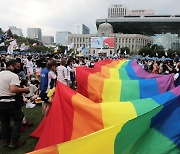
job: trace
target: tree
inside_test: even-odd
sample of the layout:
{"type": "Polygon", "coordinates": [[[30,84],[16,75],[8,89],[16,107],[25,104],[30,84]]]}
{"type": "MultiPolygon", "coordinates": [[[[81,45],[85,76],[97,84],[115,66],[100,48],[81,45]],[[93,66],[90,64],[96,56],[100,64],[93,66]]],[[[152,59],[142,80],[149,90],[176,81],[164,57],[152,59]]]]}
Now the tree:
{"type": "Polygon", "coordinates": [[[130,49],[127,47],[122,47],[121,50],[121,54],[124,54],[126,50],[126,54],[129,54],[130,53],[130,49]]]}
{"type": "Polygon", "coordinates": [[[148,56],[152,56],[152,49],[148,47],[144,47],[139,50],[139,55],[145,56],[150,55],[148,56]]]}

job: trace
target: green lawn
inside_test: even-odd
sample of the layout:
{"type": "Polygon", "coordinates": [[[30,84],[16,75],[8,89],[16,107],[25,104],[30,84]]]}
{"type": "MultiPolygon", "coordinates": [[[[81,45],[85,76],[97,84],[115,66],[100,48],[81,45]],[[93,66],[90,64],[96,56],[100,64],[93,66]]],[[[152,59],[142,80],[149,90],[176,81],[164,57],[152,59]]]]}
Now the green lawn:
{"type": "MultiPolygon", "coordinates": [[[[29,129],[28,131],[22,133],[21,135],[21,139],[25,140],[26,143],[21,147],[17,148],[13,150],[7,147],[1,147],[0,145],[0,154],[22,154],[33,151],[36,144],[38,140],[29,136],[29,134],[31,134],[37,127],[42,119],[42,109],[40,105],[36,106],[32,109],[26,109],[24,106],[23,108],[26,119],[32,122],[33,122],[33,124],[29,129]]],[[[3,141],[1,140],[0,140],[1,143],[3,141]]]]}

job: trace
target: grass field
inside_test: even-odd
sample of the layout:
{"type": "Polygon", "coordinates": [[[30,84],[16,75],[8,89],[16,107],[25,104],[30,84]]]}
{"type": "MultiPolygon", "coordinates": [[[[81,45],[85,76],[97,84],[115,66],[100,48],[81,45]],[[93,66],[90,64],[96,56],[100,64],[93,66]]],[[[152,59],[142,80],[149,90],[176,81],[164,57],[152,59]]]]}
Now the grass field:
{"type": "MultiPolygon", "coordinates": [[[[33,124],[29,129],[28,131],[22,133],[21,135],[21,139],[25,140],[25,144],[21,147],[17,148],[13,150],[7,147],[1,147],[0,145],[0,154],[22,154],[33,151],[36,144],[38,140],[29,136],[29,134],[31,134],[37,127],[42,119],[42,109],[40,105],[36,106],[32,109],[27,109],[24,107],[23,106],[24,113],[26,117],[27,120],[33,122],[33,124]]],[[[3,141],[1,140],[0,140],[1,143],[3,141]]]]}

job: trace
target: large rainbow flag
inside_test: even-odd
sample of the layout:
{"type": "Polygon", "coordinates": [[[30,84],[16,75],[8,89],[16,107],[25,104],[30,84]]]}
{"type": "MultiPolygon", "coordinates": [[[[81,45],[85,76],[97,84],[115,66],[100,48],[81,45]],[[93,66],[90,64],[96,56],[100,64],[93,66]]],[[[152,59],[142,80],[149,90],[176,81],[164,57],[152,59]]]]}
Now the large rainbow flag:
{"type": "Polygon", "coordinates": [[[145,72],[135,61],[119,60],[114,61],[107,59],[107,60],[96,63],[94,69],[78,68],[77,71],[77,81],[80,86],[83,95],[65,86],[58,81],[55,94],[50,112],[42,121],[39,126],[30,136],[40,138],[33,153],[42,154],[59,154],[80,154],[84,153],[89,154],[98,154],[102,153],[113,154],[125,153],[129,154],[140,153],[180,153],[180,118],[178,114],[180,115],[180,86],[175,88],[173,85],[172,75],[165,76],[152,74],[145,72]],[[109,82],[109,87],[105,85],[109,82]],[[91,89],[95,89],[93,93],[91,89]],[[161,146],[157,144],[161,142],[161,146]]]}
{"type": "Polygon", "coordinates": [[[89,68],[85,67],[79,67],[78,66],[76,75],[77,85],[77,91],[88,98],[96,102],[108,102],[112,101],[116,102],[123,101],[146,98],[158,95],[174,88],[174,80],[173,75],[165,75],[161,77],[157,78],[148,79],[132,80],[121,80],[112,78],[108,79],[103,76],[104,75],[99,72],[98,72],[94,69],[89,68]]]}
{"type": "Polygon", "coordinates": [[[143,153],[150,154],[162,154],[166,153],[171,154],[179,154],[180,152],[180,107],[180,95],[170,101],[166,102],[166,104],[158,107],[154,109],[149,112],[129,121],[122,126],[122,124],[117,124],[86,136],[78,139],[48,147],[31,153],[32,154],[84,154],[82,153],[89,154],[145,154],[143,153]]]}
{"type": "Polygon", "coordinates": [[[82,137],[102,129],[118,124],[122,126],[128,121],[138,117],[158,107],[163,105],[172,100],[178,96],[180,91],[180,87],[175,88],[172,90],[162,94],[155,96],[151,98],[141,99],[125,102],[114,102],[100,103],[96,103],[78,93],[58,82],[54,99],[51,109],[48,115],[42,122],[37,130],[31,134],[31,136],[40,138],[35,150],[47,147],[56,144],[82,137]]]}

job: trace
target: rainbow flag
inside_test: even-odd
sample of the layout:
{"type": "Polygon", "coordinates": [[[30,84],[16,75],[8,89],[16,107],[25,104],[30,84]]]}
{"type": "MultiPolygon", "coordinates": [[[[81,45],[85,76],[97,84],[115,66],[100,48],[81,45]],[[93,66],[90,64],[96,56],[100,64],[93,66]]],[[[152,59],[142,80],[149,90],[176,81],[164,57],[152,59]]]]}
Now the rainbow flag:
{"type": "Polygon", "coordinates": [[[66,153],[64,154],[71,153],[83,153],[83,151],[87,154],[92,152],[96,154],[101,153],[131,153],[138,152],[136,153],[156,151],[160,150],[160,153],[164,151],[170,151],[177,152],[180,145],[180,118],[178,114],[180,114],[180,86],[170,91],[151,98],[143,99],[120,103],[119,102],[103,103],[95,103],[65,86],[60,83],[58,83],[53,104],[49,114],[46,118],[39,137],[40,137],[39,141],[36,147],[36,150],[71,140],[73,141],[58,145],[45,149],[33,152],[34,153],[66,153]],[[156,144],[161,141],[161,146],[156,144]]]}
{"type": "Polygon", "coordinates": [[[158,107],[163,105],[177,97],[180,93],[180,86],[172,90],[159,95],[155,96],[151,98],[141,99],[131,101],[123,102],[114,102],[100,103],[96,103],[78,93],[58,82],[57,85],[53,103],[50,111],[48,115],[42,122],[37,129],[31,135],[31,136],[40,138],[38,142],[35,149],[36,150],[57,144],[79,138],[98,131],[112,126],[117,124],[122,127],[126,122],[130,120],[138,117],[158,107]]]}
{"type": "MultiPolygon", "coordinates": [[[[129,80],[147,79],[163,77],[165,75],[153,74],[148,72],[143,69],[142,68],[137,62],[136,60],[115,60],[115,61],[107,59],[107,60],[102,61],[95,63],[94,70],[95,73],[99,72],[106,78],[116,79],[129,80]]],[[[171,75],[173,75],[172,73],[171,75]]]]}
{"type": "Polygon", "coordinates": [[[40,138],[33,153],[42,154],[46,154],[50,153],[55,154],[82,154],[80,153],[92,154],[109,153],[107,154],[132,153],[180,153],[180,147],[180,86],[175,88],[174,87],[172,78],[173,74],[165,76],[147,73],[138,65],[136,61],[129,61],[124,59],[112,61],[113,60],[106,59],[106,60],[96,63],[94,69],[82,68],[77,69],[78,92],[80,87],[82,95],[65,86],[58,81],[55,94],[50,112],[42,121],[39,126],[30,136],[40,138]]]}
{"type": "Polygon", "coordinates": [[[66,142],[62,144],[59,144],[30,153],[31,154],[81,154],[85,153],[86,154],[136,154],[134,153],[142,154],[147,153],[145,154],[150,154],[154,153],[159,154],[163,153],[174,154],[179,154],[180,152],[180,95],[162,105],[134,119],[129,121],[123,125],[121,124],[117,124],[86,136],[72,141],[66,142]]]}
{"type": "Polygon", "coordinates": [[[113,102],[126,101],[145,98],[151,97],[165,92],[174,88],[174,79],[172,74],[170,75],[165,75],[161,77],[157,78],[148,79],[132,80],[123,80],[108,78],[108,79],[104,77],[104,75],[94,69],[89,68],[85,67],[77,67],[76,79],[77,81],[77,91],[86,97],[94,101],[95,102],[113,102]]]}

